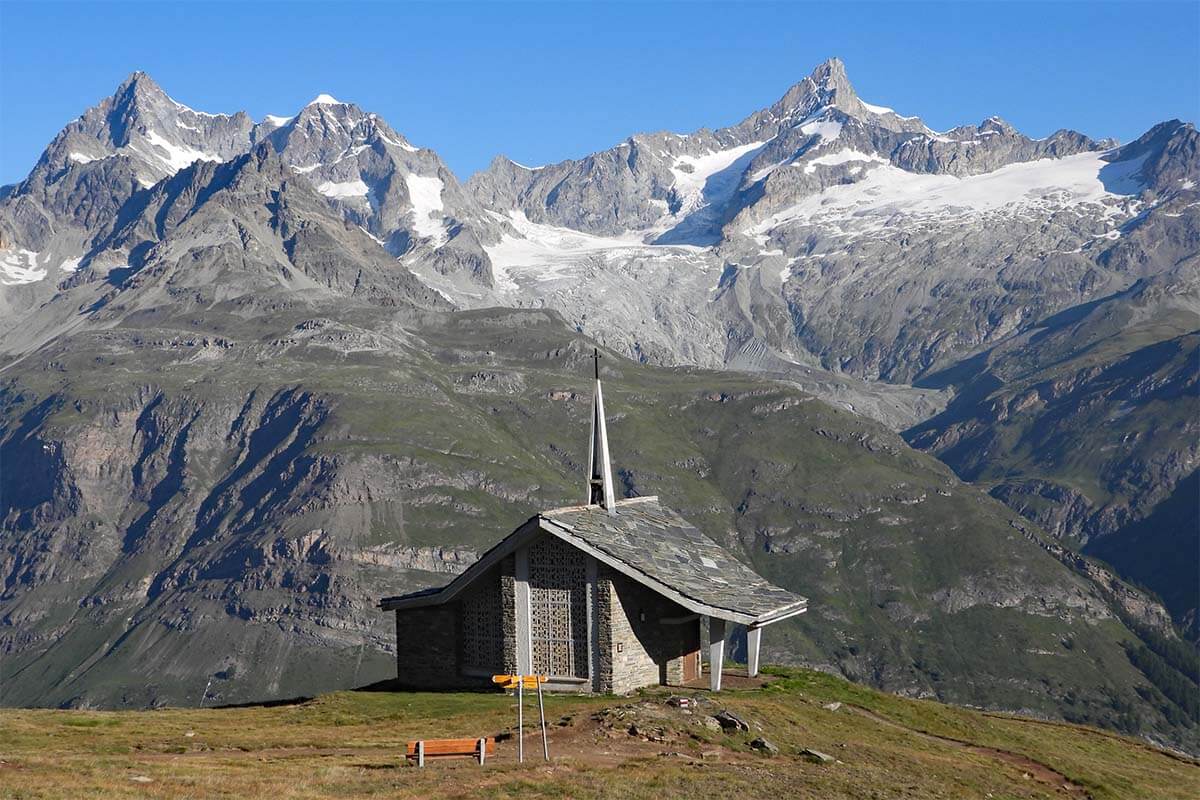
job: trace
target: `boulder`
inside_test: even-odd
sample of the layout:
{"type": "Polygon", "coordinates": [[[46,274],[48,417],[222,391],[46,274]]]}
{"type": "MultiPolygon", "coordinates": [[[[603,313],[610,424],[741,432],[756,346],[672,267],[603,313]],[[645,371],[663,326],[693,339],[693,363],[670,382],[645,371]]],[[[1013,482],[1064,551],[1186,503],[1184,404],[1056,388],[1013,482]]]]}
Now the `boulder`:
{"type": "Polygon", "coordinates": [[[778,747],[763,737],[757,737],[748,744],[752,748],[768,754],[774,754],[779,752],[778,747]]]}
{"type": "Polygon", "coordinates": [[[749,724],[744,720],[735,714],[727,710],[723,710],[714,716],[723,729],[732,730],[749,731],[749,724]]]}
{"type": "Polygon", "coordinates": [[[837,760],[831,755],[809,748],[807,748],[801,751],[801,754],[812,761],[820,763],[832,763],[837,760]]]}

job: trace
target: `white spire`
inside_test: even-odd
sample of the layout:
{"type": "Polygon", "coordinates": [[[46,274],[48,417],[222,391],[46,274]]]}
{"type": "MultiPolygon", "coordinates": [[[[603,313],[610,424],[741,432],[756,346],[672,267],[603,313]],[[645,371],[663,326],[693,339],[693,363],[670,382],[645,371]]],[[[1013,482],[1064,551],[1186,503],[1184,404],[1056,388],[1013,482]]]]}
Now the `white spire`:
{"type": "Polygon", "coordinates": [[[601,505],[610,515],[615,513],[615,499],[610,464],[610,458],[599,371],[599,362],[600,356],[598,349],[594,349],[595,369],[595,383],[592,422],[592,430],[589,455],[590,474],[588,481],[588,505],[601,505]]]}

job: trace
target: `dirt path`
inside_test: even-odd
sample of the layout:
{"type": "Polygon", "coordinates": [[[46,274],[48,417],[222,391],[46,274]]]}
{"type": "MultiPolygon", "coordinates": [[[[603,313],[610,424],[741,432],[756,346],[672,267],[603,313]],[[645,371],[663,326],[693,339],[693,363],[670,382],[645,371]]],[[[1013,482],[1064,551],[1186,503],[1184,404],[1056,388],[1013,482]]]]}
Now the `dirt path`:
{"type": "Polygon", "coordinates": [[[1169,757],[1191,766],[1200,766],[1200,758],[1163,746],[1156,745],[1142,740],[1116,734],[1109,731],[1059,721],[1020,716],[1008,713],[989,711],[980,711],[983,716],[1008,722],[1017,722],[1024,725],[1035,725],[1069,731],[1077,736],[1081,731],[1089,735],[1117,742],[1123,746],[1133,746],[1155,754],[1169,757]]]}
{"type": "Polygon", "coordinates": [[[1034,780],[1063,791],[1070,797],[1092,800],[1092,796],[1085,788],[1049,766],[1023,755],[1000,749],[981,745],[912,728],[878,714],[861,706],[846,704],[847,708],[860,715],[891,728],[897,729],[926,740],[947,744],[974,753],[996,759],[1021,769],[1034,780]]]}

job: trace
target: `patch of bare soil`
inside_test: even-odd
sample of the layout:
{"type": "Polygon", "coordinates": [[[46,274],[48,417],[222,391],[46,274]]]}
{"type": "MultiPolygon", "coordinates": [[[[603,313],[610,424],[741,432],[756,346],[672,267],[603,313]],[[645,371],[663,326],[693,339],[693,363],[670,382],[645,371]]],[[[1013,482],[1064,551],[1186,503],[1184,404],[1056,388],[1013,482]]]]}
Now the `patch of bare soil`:
{"type": "MultiPolygon", "coordinates": [[[[669,698],[646,699],[604,708],[579,717],[564,717],[550,725],[551,755],[589,765],[615,765],[634,758],[659,757],[679,758],[691,762],[719,760],[730,762],[750,755],[710,742],[711,737],[724,729],[714,716],[721,709],[705,696],[674,695],[669,698]]],[[[540,738],[535,740],[536,757],[541,758],[540,738]]],[[[526,740],[526,755],[528,759],[530,738],[526,740]]]]}
{"type": "MultiPolygon", "coordinates": [[[[742,689],[759,689],[777,680],[776,676],[761,674],[753,677],[747,676],[745,668],[736,668],[722,670],[721,682],[723,690],[742,689]]],[[[699,690],[708,691],[710,687],[710,680],[707,673],[687,683],[671,687],[680,690],[699,690]]]]}

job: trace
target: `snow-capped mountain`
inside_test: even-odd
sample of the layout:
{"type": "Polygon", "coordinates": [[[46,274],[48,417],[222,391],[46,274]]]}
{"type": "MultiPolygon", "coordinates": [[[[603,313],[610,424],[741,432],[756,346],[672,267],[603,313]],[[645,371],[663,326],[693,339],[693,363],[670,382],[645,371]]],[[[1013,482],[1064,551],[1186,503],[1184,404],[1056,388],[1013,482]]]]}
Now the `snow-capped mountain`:
{"type": "Polygon", "coordinates": [[[246,150],[257,135],[256,126],[243,111],[230,115],[199,112],[173,100],[146,73],[138,72],[131,75],[114,93],[65,127],[46,150],[29,180],[46,179],[74,164],[84,165],[115,157],[126,159],[141,186],[148,187],[198,160],[224,161],[246,150]]]}
{"type": "MultiPolygon", "coordinates": [[[[290,118],[270,115],[256,124],[244,112],[228,115],[196,111],[169,97],[147,74],[135,72],[117,91],[64,128],[49,146],[27,180],[6,189],[0,211],[0,284],[13,287],[37,284],[35,296],[51,292],[58,281],[110,250],[113,224],[126,202],[198,162],[223,162],[246,153],[261,142],[269,143],[296,178],[310,183],[343,215],[385,246],[391,255],[418,258],[447,274],[467,273],[468,281],[490,282],[490,271],[478,237],[489,233],[490,223],[434,151],[415,147],[375,115],[322,94],[290,118]]],[[[123,263],[136,254],[104,254],[123,263]]]]}
{"type": "Polygon", "coordinates": [[[471,179],[470,188],[491,208],[518,208],[531,220],[604,235],[638,232],[646,242],[709,245],[720,241],[723,224],[745,206],[759,203],[763,194],[814,193],[840,182],[846,171],[828,168],[851,163],[850,175],[873,163],[889,163],[910,172],[965,176],[987,172],[1008,164],[1112,147],[1112,142],[1097,142],[1065,130],[1039,142],[1026,138],[998,118],[938,134],[914,117],[904,117],[887,108],[864,103],[851,86],[839,59],[824,63],[769,108],[755,112],[733,127],[682,135],[673,133],[639,134],[612,149],[583,159],[530,169],[499,157],[487,171],[471,179]]]}
{"type": "Polygon", "coordinates": [[[1128,288],[1132,281],[1165,267],[1154,248],[1138,253],[1133,229],[1160,214],[1169,229],[1196,213],[1191,201],[1200,178],[1193,126],[1166,122],[1125,148],[1066,130],[1035,141],[996,118],[938,133],[918,119],[859,99],[837,58],[791,87],[778,102],[731,127],[684,134],[642,134],[586,158],[531,169],[502,158],[462,186],[433,150],[416,147],[376,115],[322,94],[291,117],[208,114],[171,99],[147,76],[139,72],[56,136],[29,177],[0,200],[0,303],[9,326],[80,268],[138,265],[139,253],[114,247],[115,221],[131,198],[196,162],[225,161],[264,142],[277,152],[292,179],[309,183],[344,218],[459,306],[548,306],[611,346],[651,361],[790,371],[818,368],[900,383],[994,341],[1058,309],[1128,288]]]}
{"type": "Polygon", "coordinates": [[[267,138],[294,172],[305,177],[351,221],[363,227],[393,255],[423,261],[443,274],[463,275],[467,283],[491,284],[491,272],[480,241],[496,238],[492,226],[475,201],[433,150],[415,147],[377,115],[322,94],[289,119],[272,118],[279,125],[267,138]]]}
{"type": "Polygon", "coordinates": [[[791,87],[778,102],[725,129],[639,135],[587,158],[532,168],[501,158],[462,186],[433,150],[416,147],[376,115],[322,94],[290,117],[208,114],[175,101],[140,72],[57,135],[27,180],[6,190],[0,208],[0,299],[7,330],[79,269],[137,266],[139,253],[114,248],[114,222],[130,199],[196,161],[225,161],[265,141],[295,178],[310,184],[337,212],[454,303],[468,308],[495,305],[549,307],[611,346],[650,361],[773,370],[813,379],[825,370],[900,383],[986,345],[1057,309],[1120,290],[1161,266],[1156,248],[1138,253],[1132,228],[1161,213],[1169,229],[1196,212],[1189,202],[1200,179],[1193,126],[1167,122],[1123,149],[1067,130],[1035,141],[996,118],[938,133],[918,119],[859,99],[837,58],[791,87]]]}
{"type": "Polygon", "coordinates": [[[951,358],[960,357],[1058,309],[1126,288],[1149,270],[1118,267],[1110,255],[1149,214],[1196,214],[1191,204],[1200,175],[1194,126],[1167,122],[1125,148],[1066,130],[1035,141],[997,118],[939,133],[918,120],[859,100],[836,58],[790,89],[777,103],[726,129],[635,136],[614,148],[579,160],[530,169],[500,158],[468,184],[478,200],[515,227],[487,250],[497,277],[496,294],[481,299],[446,291],[464,304],[497,302],[550,305],[610,345],[654,359],[738,365],[817,361],[826,368],[903,383],[951,358]],[[1171,162],[1170,179],[1162,179],[1152,164],[1171,162]]]}

